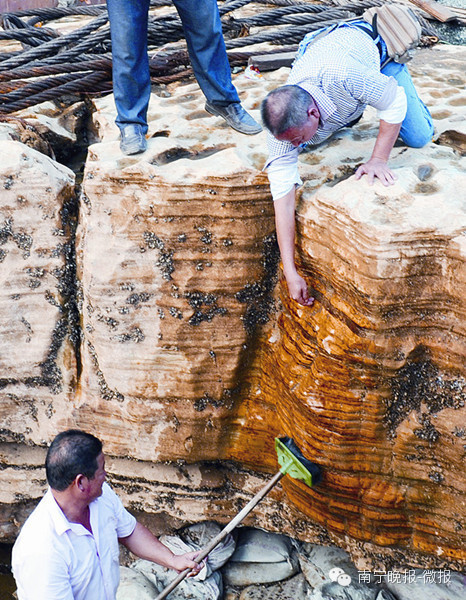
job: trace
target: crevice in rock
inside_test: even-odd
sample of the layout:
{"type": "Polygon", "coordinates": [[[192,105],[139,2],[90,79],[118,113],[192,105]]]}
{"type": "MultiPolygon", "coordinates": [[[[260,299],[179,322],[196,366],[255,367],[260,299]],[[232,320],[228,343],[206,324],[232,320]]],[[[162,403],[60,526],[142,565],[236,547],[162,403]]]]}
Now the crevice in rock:
{"type": "Polygon", "coordinates": [[[182,148],[177,146],[158,154],[153,160],[149,161],[152,164],[159,166],[171,163],[181,159],[198,160],[209,157],[226,149],[233,147],[233,144],[221,144],[214,147],[210,147],[197,151],[193,149],[182,148]]]}
{"type": "Polygon", "coordinates": [[[63,104],[63,111],[79,105],[75,114],[77,121],[75,130],[76,142],[68,144],[63,144],[52,135],[43,135],[48,144],[52,148],[55,160],[71,169],[75,175],[75,185],[74,192],[70,197],[65,199],[60,213],[61,229],[57,233],[65,238],[66,242],[57,246],[55,253],[63,255],[64,265],[62,269],[56,269],[54,273],[58,281],[57,286],[61,299],[60,310],[63,315],[55,327],[51,344],[47,358],[41,366],[42,377],[56,394],[61,388],[61,374],[55,362],[60,348],[67,334],[72,345],[76,360],[78,381],[82,372],[81,355],[81,322],[78,299],[79,293],[79,283],[77,279],[76,248],[76,234],[79,218],[79,200],[81,193],[82,180],[89,146],[88,127],[93,110],[93,105],[89,100],[71,96],[63,104]]]}

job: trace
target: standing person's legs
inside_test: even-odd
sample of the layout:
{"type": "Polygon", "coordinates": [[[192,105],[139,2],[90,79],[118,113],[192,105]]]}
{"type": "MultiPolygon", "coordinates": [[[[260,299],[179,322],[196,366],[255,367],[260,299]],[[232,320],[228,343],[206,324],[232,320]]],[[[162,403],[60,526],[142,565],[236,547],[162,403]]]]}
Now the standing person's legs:
{"type": "Polygon", "coordinates": [[[126,125],[137,125],[141,127],[144,135],[147,131],[147,112],[150,95],[150,78],[147,48],[147,29],[150,0],[107,0],[111,31],[113,72],[113,85],[115,101],[118,115],[116,122],[122,133],[126,125]]]}
{"type": "Polygon", "coordinates": [[[207,100],[205,107],[208,112],[216,116],[220,116],[233,128],[242,133],[253,135],[258,133],[263,129],[242,107],[236,90],[231,81],[231,72],[226,50],[218,7],[216,0],[173,0],[183,25],[186,40],[193,70],[199,85],[207,100]]]}
{"type": "Polygon", "coordinates": [[[433,121],[429,111],[418,95],[411,77],[405,65],[391,61],[382,68],[381,72],[385,75],[394,77],[397,81],[399,85],[403,87],[407,98],[407,112],[401,126],[400,136],[404,143],[411,147],[421,148],[431,141],[434,133],[433,121]]]}
{"type": "Polygon", "coordinates": [[[191,62],[197,80],[208,102],[221,106],[225,106],[231,103],[240,101],[236,90],[231,81],[231,72],[226,51],[218,7],[216,0],[173,0],[175,6],[182,22],[191,62]]]}

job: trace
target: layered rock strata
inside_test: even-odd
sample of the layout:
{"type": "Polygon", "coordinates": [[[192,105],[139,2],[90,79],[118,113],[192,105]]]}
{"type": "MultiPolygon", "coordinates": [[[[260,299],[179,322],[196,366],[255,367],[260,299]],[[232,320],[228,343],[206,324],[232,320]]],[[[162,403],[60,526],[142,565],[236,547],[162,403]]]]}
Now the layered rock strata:
{"type": "Polygon", "coordinates": [[[76,364],[70,325],[72,318],[69,296],[74,295],[74,274],[70,257],[72,252],[70,230],[66,223],[74,193],[74,174],[48,157],[18,141],[2,140],[0,227],[0,300],[2,317],[0,323],[0,417],[2,438],[13,441],[29,441],[40,444],[46,442],[61,423],[76,389],[76,364]]]}
{"type": "MultiPolygon", "coordinates": [[[[158,529],[207,518],[227,521],[276,469],[273,436],[291,434],[306,456],[324,466],[324,483],[311,490],[288,479],[274,490],[247,522],[306,540],[340,544],[363,564],[460,565],[464,559],[464,354],[465,225],[463,153],[464,129],[462,50],[436,49],[420,54],[412,67],[421,95],[432,108],[437,130],[435,142],[421,151],[396,146],[391,164],[399,178],[392,188],[355,181],[350,175],[370,154],[377,131],[376,115],[369,110],[356,127],[340,132],[331,141],[299,157],[304,184],[297,207],[299,264],[317,299],[312,308],[304,308],[289,300],[283,280],[276,286],[278,257],[273,237],[273,212],[266,177],[260,170],[266,158],[265,135],[245,138],[202,110],[203,101],[195,83],[152,95],[148,152],[125,158],[119,152],[111,99],[98,100],[94,124],[101,141],[90,148],[83,186],[77,249],[78,280],[77,305],[83,323],[77,382],[55,422],[32,424],[33,416],[25,413],[20,426],[10,405],[1,420],[9,425],[2,454],[3,476],[24,491],[29,454],[21,458],[21,442],[39,444],[53,438],[52,426],[80,426],[101,436],[110,459],[110,477],[126,504],[158,529]]],[[[257,80],[235,78],[246,108],[255,110],[266,92],[286,80],[286,68],[257,80]]],[[[44,487],[43,474],[30,489],[29,498],[39,497],[44,487]]],[[[3,495],[2,504],[17,506],[11,485],[3,495]]]]}

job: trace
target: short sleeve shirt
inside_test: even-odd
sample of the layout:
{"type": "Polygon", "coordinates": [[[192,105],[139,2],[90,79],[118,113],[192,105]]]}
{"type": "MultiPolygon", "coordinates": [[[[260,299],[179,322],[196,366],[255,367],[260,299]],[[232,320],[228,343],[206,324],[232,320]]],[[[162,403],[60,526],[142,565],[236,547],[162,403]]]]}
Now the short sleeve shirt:
{"type": "Polygon", "coordinates": [[[117,496],[108,484],[104,483],[101,495],[89,505],[92,534],[80,524],[69,522],[49,490],[25,523],[13,548],[12,567],[18,588],[17,592],[19,600],[115,600],[119,579],[119,550],[118,539],[131,535],[136,525],[136,519],[125,509],[117,496]]]}

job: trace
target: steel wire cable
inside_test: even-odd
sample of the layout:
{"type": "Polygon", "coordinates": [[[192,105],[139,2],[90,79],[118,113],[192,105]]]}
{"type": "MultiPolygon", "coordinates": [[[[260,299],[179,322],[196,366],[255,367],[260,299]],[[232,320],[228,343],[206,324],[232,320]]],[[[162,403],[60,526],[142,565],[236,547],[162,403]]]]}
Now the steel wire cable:
{"type": "Polygon", "coordinates": [[[0,83],[0,105],[2,102],[4,97],[3,95],[17,89],[23,88],[26,84],[23,80],[8,80],[10,81],[0,83]]]}
{"type": "Polygon", "coordinates": [[[62,96],[66,94],[70,94],[83,91],[87,89],[94,89],[96,84],[102,81],[108,74],[101,72],[94,72],[87,75],[78,81],[74,80],[66,83],[55,88],[42,91],[32,96],[27,97],[12,103],[5,107],[0,104],[0,113],[9,112],[13,112],[56,98],[58,91],[58,96],[62,96]]]}
{"type": "MultiPolygon", "coordinates": [[[[275,31],[263,32],[245,37],[227,41],[226,44],[227,49],[240,47],[248,45],[256,44],[268,41],[277,41],[281,39],[286,39],[288,44],[290,41],[299,42],[307,32],[313,31],[340,21],[342,19],[329,19],[331,20],[320,21],[303,25],[299,25],[295,27],[286,27],[275,31]]],[[[344,12],[345,16],[341,18],[350,18],[352,15],[348,12],[344,12]]]]}
{"type": "Polygon", "coordinates": [[[11,52],[1,52],[0,55],[0,63],[3,61],[8,59],[12,57],[12,56],[16,56],[22,53],[22,51],[13,51],[11,52]]]}
{"type": "Polygon", "coordinates": [[[332,9],[327,6],[317,5],[295,5],[291,6],[280,7],[263,12],[255,16],[247,18],[244,20],[262,22],[262,18],[266,22],[272,18],[279,17],[283,15],[299,13],[321,13],[332,9]]]}
{"type": "MultiPolygon", "coordinates": [[[[10,92],[2,93],[0,100],[0,104],[14,102],[25,96],[33,95],[48,89],[67,83],[76,79],[75,74],[61,74],[51,78],[37,80],[32,83],[25,83],[22,88],[18,90],[14,90],[10,92]]],[[[10,82],[1,84],[0,87],[7,86],[10,82]]]]}
{"type": "Polygon", "coordinates": [[[75,72],[93,70],[106,70],[110,73],[112,66],[112,62],[110,57],[106,58],[101,57],[97,60],[84,60],[77,63],[64,63],[57,65],[48,65],[24,68],[19,68],[6,72],[0,73],[0,82],[11,81],[22,78],[25,79],[36,77],[42,77],[48,75],[55,75],[64,72],[75,72]]]}
{"type": "Polygon", "coordinates": [[[257,16],[240,20],[250,27],[255,26],[260,26],[273,25],[281,23],[291,23],[295,22],[300,23],[328,20],[332,18],[339,18],[341,14],[348,14],[348,9],[333,9],[325,7],[323,11],[310,11],[306,10],[302,11],[296,11],[292,12],[288,10],[282,12],[283,9],[278,9],[267,12],[257,16]]]}
{"type": "Polygon", "coordinates": [[[11,14],[5,16],[2,21],[3,28],[6,30],[28,29],[31,33],[41,31],[41,32],[45,31],[54,37],[58,37],[59,33],[52,28],[41,27],[39,28],[34,26],[39,22],[37,18],[26,22],[24,20],[17,16],[11,14]]]}
{"type": "Polygon", "coordinates": [[[219,10],[220,16],[222,16],[228,13],[238,9],[252,2],[252,0],[232,0],[226,2],[219,6],[219,10]]]}
{"type": "Polygon", "coordinates": [[[106,12],[90,23],[84,26],[79,29],[44,43],[39,47],[28,50],[19,55],[5,61],[0,64],[0,70],[5,70],[13,67],[20,66],[28,62],[32,62],[49,54],[56,54],[61,47],[69,44],[96,30],[108,21],[108,16],[106,12]]]}
{"type": "Polygon", "coordinates": [[[27,16],[36,17],[43,21],[56,20],[68,16],[80,15],[87,16],[98,16],[107,10],[106,5],[98,5],[94,6],[82,6],[66,7],[29,9],[5,13],[1,17],[3,21],[7,20],[14,16],[22,18],[27,16]]]}
{"type": "Polygon", "coordinates": [[[55,35],[51,34],[49,31],[37,29],[37,31],[33,32],[28,29],[16,29],[14,30],[0,31],[0,40],[16,40],[27,46],[32,46],[36,47],[51,39],[57,39],[55,35]]]}
{"type": "Polygon", "coordinates": [[[41,61],[34,61],[34,66],[40,66],[40,64],[57,64],[61,62],[67,62],[69,59],[76,58],[80,61],[87,50],[94,49],[100,44],[109,40],[109,29],[107,26],[104,30],[94,32],[77,44],[69,49],[54,55],[46,57],[41,61]]]}
{"type": "MultiPolygon", "coordinates": [[[[2,22],[7,31],[0,32],[0,41],[12,33],[13,38],[29,45],[38,43],[37,47],[17,52],[0,53],[0,112],[6,114],[51,99],[57,99],[65,94],[98,93],[111,91],[111,44],[106,5],[20,11],[3,15],[2,22]],[[35,27],[36,23],[62,18],[69,15],[97,17],[81,28],[53,39],[48,38],[45,27],[35,27]]],[[[227,0],[219,5],[230,65],[244,65],[257,51],[238,51],[234,49],[266,42],[280,46],[280,50],[293,51],[306,33],[343,20],[360,16],[367,8],[384,4],[383,0],[364,0],[342,3],[328,1],[318,5],[305,3],[295,0],[227,0]],[[243,18],[229,14],[251,3],[258,5],[267,5],[267,9],[243,18]],[[258,29],[253,34],[244,36],[252,28],[258,29]]],[[[182,24],[176,11],[161,16],[150,10],[148,27],[149,65],[152,83],[169,83],[192,75],[189,58],[185,48],[159,52],[153,50],[184,38],[182,24]]],[[[170,0],[151,0],[150,9],[171,5],[170,0]]],[[[432,37],[432,28],[422,19],[423,32],[432,37]]],[[[261,54],[273,53],[277,51],[264,49],[261,54]]]]}
{"type": "Polygon", "coordinates": [[[286,0],[256,0],[254,1],[260,4],[268,4],[280,6],[301,6],[306,4],[305,0],[304,1],[286,0]]]}

